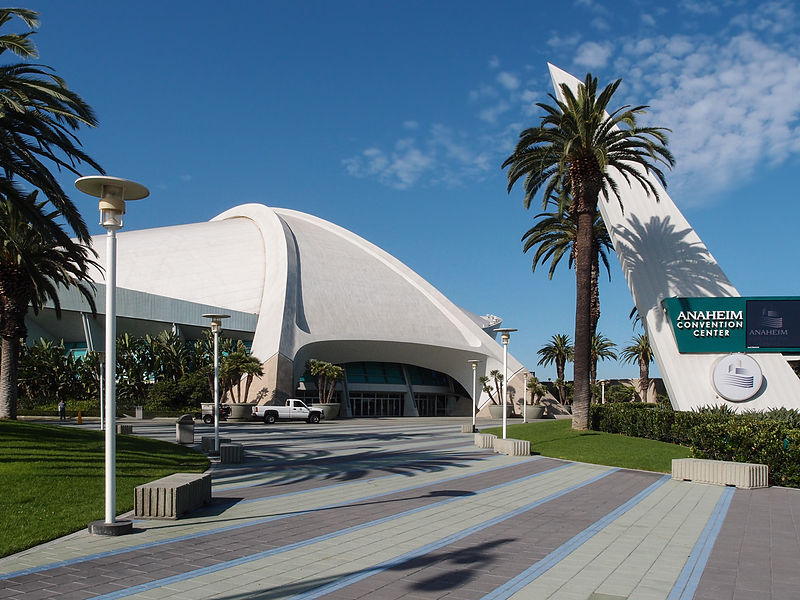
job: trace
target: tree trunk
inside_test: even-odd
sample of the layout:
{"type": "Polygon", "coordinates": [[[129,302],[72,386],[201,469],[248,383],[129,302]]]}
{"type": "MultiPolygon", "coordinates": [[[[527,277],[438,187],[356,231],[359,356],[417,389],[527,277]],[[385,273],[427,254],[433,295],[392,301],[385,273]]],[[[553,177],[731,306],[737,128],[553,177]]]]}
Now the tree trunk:
{"type": "Polygon", "coordinates": [[[19,340],[15,337],[2,337],[2,355],[0,369],[0,419],[17,419],[17,373],[19,353],[19,340]]]}
{"type": "Polygon", "coordinates": [[[597,334],[596,333],[600,315],[599,284],[599,260],[598,249],[593,246],[597,243],[593,238],[593,244],[591,270],[591,335],[597,334]]]}
{"type": "Polygon", "coordinates": [[[590,390],[591,358],[591,281],[593,227],[595,211],[590,208],[579,211],[578,218],[578,229],[576,239],[576,302],[574,368],[573,429],[580,430],[588,430],[588,414],[591,396],[590,390]]]}
{"type": "Polygon", "coordinates": [[[253,374],[248,374],[246,380],[244,395],[244,402],[246,403],[248,399],[249,395],[249,392],[254,376],[253,374]]]}
{"type": "Polygon", "coordinates": [[[557,386],[559,397],[560,403],[566,405],[567,403],[565,383],[565,360],[558,360],[556,364],[557,372],[557,386]]]}
{"type": "Polygon", "coordinates": [[[647,361],[641,359],[639,360],[640,372],[640,378],[639,382],[641,402],[648,402],[647,396],[647,392],[649,387],[649,365],[647,361]]]}

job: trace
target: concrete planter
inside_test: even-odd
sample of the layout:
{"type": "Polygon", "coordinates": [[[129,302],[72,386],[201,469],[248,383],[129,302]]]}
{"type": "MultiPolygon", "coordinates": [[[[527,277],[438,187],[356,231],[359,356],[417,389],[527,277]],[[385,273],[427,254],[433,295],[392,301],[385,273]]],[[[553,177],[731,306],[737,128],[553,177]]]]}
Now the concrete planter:
{"type": "Polygon", "coordinates": [[[525,410],[527,420],[534,420],[543,418],[544,412],[545,407],[541,405],[528,405],[525,410]]]}
{"type": "MultiPolygon", "coordinates": [[[[491,419],[502,419],[503,415],[503,406],[499,405],[489,405],[489,412],[491,419]]],[[[507,417],[513,416],[513,408],[510,404],[506,406],[507,412],[507,417]]]]}
{"type": "Polygon", "coordinates": [[[231,407],[231,412],[228,418],[228,421],[241,422],[252,421],[252,408],[253,404],[247,403],[232,403],[226,405],[231,407]]]}
{"type": "Polygon", "coordinates": [[[339,403],[314,403],[311,407],[321,409],[323,412],[323,418],[326,420],[330,420],[338,418],[341,404],[339,403]]]}

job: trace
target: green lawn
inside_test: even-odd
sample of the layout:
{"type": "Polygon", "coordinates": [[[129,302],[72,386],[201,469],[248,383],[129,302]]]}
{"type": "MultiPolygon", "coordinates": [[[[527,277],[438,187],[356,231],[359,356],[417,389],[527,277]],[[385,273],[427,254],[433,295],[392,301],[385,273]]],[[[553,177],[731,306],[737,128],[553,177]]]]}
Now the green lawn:
{"type": "MultiPolygon", "coordinates": [[[[104,519],[104,434],[100,431],[79,430],[71,427],[42,425],[16,421],[0,421],[0,557],[84,528],[90,521],[104,519]]],[[[165,442],[132,436],[117,436],[117,515],[133,508],[133,487],[176,472],[203,472],[210,464],[205,456],[186,448],[165,442]]]]}
{"type": "MultiPolygon", "coordinates": [[[[530,441],[532,454],[596,464],[669,473],[672,459],[690,457],[691,453],[688,448],[668,443],[607,433],[591,431],[580,432],[571,429],[571,420],[565,419],[524,424],[508,425],[506,437],[530,441]]],[[[482,433],[502,434],[502,428],[483,429],[482,433]]]]}

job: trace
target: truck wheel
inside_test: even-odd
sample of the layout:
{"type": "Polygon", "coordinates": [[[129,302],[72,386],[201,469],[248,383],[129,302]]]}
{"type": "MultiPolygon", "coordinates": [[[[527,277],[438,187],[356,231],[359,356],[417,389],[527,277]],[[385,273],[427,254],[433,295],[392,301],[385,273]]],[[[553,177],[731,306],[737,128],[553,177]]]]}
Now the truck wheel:
{"type": "Polygon", "coordinates": [[[308,422],[311,423],[316,424],[320,422],[320,418],[319,414],[314,413],[316,414],[310,414],[308,418],[308,422]]]}
{"type": "Polygon", "coordinates": [[[277,415],[273,412],[268,412],[264,414],[263,420],[265,424],[274,424],[277,420],[277,415]]]}
{"type": "Polygon", "coordinates": [[[212,415],[204,415],[203,418],[203,422],[208,425],[212,424],[214,420],[212,415]]]}

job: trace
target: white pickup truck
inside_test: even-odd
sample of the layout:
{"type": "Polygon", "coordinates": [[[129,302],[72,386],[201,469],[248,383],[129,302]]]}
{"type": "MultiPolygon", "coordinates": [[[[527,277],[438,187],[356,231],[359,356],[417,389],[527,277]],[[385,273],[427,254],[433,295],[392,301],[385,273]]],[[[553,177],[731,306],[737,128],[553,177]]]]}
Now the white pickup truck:
{"type": "Polygon", "coordinates": [[[282,406],[276,405],[261,405],[253,406],[252,413],[254,418],[263,419],[264,423],[269,424],[274,423],[280,419],[291,420],[303,419],[310,423],[319,423],[323,415],[322,410],[317,408],[309,408],[301,399],[286,399],[286,404],[282,406]]]}

